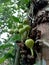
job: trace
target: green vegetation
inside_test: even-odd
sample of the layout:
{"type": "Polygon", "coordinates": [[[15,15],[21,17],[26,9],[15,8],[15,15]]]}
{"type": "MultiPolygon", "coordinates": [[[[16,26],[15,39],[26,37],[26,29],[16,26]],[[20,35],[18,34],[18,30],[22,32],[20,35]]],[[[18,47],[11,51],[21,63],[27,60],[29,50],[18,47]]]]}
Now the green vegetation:
{"type": "Polygon", "coordinates": [[[28,10],[27,5],[29,1],[30,0],[0,0],[0,36],[4,33],[8,33],[7,38],[8,36],[8,39],[0,38],[1,39],[5,41],[1,42],[0,49],[1,53],[0,51],[0,64],[4,63],[4,60],[5,62],[7,58],[9,62],[9,64],[10,65],[13,65],[11,64],[10,64],[11,60],[13,64],[14,61],[13,60],[15,60],[15,48],[16,44],[15,41],[19,40],[23,41],[22,37],[23,35],[26,39],[27,32],[30,30],[30,26],[27,24],[26,26],[26,23],[30,22],[28,21],[29,22],[24,22],[25,18],[27,19],[27,12],[24,11],[27,10],[28,10]],[[23,34],[22,35],[22,33],[23,33],[23,34]],[[12,57],[12,60],[11,59],[12,57]]]}

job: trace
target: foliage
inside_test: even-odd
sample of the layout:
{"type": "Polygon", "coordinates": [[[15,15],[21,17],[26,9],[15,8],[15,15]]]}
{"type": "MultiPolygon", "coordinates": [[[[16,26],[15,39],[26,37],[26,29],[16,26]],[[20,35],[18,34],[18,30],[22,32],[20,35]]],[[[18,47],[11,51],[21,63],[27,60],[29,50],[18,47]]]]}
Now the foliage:
{"type": "MultiPolygon", "coordinates": [[[[2,39],[4,40],[3,43],[5,43],[0,45],[0,52],[1,50],[0,54],[1,52],[0,57],[1,57],[0,60],[0,64],[4,62],[6,59],[10,58],[14,59],[14,52],[13,52],[15,49],[14,45],[16,44],[12,44],[17,40],[22,40],[20,41],[24,40],[21,38],[23,38],[21,34],[19,34],[18,24],[21,23],[23,26],[23,28],[25,24],[23,23],[24,19],[28,18],[27,17],[27,13],[24,11],[27,10],[27,5],[29,1],[30,0],[0,0],[0,37],[3,33],[7,32],[9,34],[7,35],[8,37],[7,41],[6,39],[2,39]],[[3,51],[4,51],[4,52],[3,53],[3,51]]],[[[26,32],[29,32],[27,31],[26,30],[25,35],[24,34],[23,32],[23,36],[27,36],[26,35],[26,32]]],[[[25,37],[25,38],[26,38],[27,37],[25,37]]]]}

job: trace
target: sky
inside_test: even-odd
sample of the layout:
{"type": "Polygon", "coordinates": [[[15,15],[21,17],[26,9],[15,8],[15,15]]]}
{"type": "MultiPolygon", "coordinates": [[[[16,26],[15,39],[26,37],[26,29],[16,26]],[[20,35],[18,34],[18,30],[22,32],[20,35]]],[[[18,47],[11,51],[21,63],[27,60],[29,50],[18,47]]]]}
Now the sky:
{"type": "Polygon", "coordinates": [[[0,36],[0,40],[3,44],[3,42],[4,41],[3,38],[6,39],[8,39],[7,34],[9,33],[6,32],[4,33],[0,36]]]}

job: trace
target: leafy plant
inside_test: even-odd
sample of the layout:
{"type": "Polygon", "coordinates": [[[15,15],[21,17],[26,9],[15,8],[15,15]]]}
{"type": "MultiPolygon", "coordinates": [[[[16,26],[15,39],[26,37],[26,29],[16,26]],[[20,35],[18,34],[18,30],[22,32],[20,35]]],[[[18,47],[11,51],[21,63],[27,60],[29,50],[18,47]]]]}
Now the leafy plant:
{"type": "Polygon", "coordinates": [[[1,53],[0,51],[1,55],[0,56],[1,56],[0,60],[0,64],[4,62],[6,59],[12,58],[14,60],[15,53],[12,51],[15,51],[15,47],[13,46],[15,46],[15,42],[16,40],[23,41],[25,41],[23,40],[28,38],[29,31],[30,29],[30,25],[28,25],[29,22],[27,18],[27,12],[24,11],[27,10],[28,10],[27,5],[29,1],[30,0],[12,0],[14,1],[8,0],[0,0],[0,35],[1,35],[6,32],[8,33],[8,38],[6,41],[5,38],[3,42],[4,44],[1,44],[0,47],[1,53]],[[27,19],[27,23],[26,21],[24,22],[25,19],[27,19]],[[19,26],[17,25],[20,24],[19,26]],[[14,15],[15,13],[15,17],[14,15]],[[6,43],[4,43],[4,42],[5,42],[6,43]],[[14,43],[14,44],[13,45],[13,43],[14,43]],[[3,51],[4,51],[4,52],[3,53],[3,51]]]}

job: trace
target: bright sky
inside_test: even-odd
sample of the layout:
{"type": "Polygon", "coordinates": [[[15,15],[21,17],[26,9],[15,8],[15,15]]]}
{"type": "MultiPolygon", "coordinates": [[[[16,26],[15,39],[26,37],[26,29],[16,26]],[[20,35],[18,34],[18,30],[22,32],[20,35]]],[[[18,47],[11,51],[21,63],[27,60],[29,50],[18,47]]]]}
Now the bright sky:
{"type": "Polygon", "coordinates": [[[1,39],[2,38],[8,39],[7,34],[9,33],[5,32],[7,33],[4,33],[1,35],[1,39]]]}
{"type": "Polygon", "coordinates": [[[6,32],[4,33],[0,36],[0,41],[3,43],[4,40],[1,38],[8,39],[7,34],[9,33],[6,32]]]}

